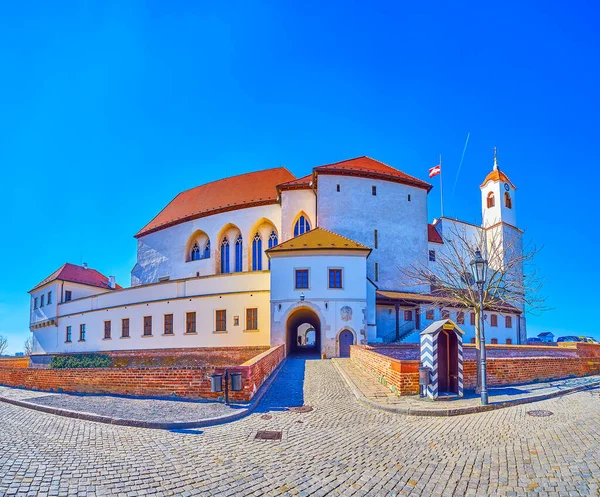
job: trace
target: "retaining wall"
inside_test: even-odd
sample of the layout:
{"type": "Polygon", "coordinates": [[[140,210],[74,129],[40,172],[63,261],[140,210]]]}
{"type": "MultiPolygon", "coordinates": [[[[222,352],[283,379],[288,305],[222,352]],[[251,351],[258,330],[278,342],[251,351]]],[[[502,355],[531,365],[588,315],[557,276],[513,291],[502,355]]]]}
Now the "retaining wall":
{"type": "Polygon", "coordinates": [[[22,357],[0,357],[0,368],[27,368],[29,365],[29,358],[27,355],[22,357]]]}
{"type": "MultiPolygon", "coordinates": [[[[486,350],[491,350],[487,362],[487,377],[489,386],[513,385],[573,377],[596,375],[600,374],[600,345],[578,343],[565,347],[486,345],[486,350]]],[[[360,345],[353,345],[350,353],[351,359],[359,368],[368,373],[399,395],[419,394],[418,375],[419,360],[415,360],[414,348],[387,346],[383,347],[360,345]]],[[[472,357],[463,361],[464,385],[465,389],[475,389],[477,364],[474,358],[475,351],[473,347],[465,347],[465,357],[472,357]]]]}
{"type": "MultiPolygon", "coordinates": [[[[205,366],[201,367],[111,368],[83,369],[48,369],[0,368],[0,385],[47,391],[58,391],[74,393],[111,394],[151,397],[174,397],[190,399],[204,398],[209,399],[217,398],[223,394],[211,392],[211,375],[224,373],[225,368],[221,366],[205,366]]],[[[229,372],[241,372],[243,390],[239,392],[230,392],[230,399],[237,401],[249,401],[264,382],[284,358],[284,346],[282,345],[267,350],[241,364],[228,367],[229,372]]]]}

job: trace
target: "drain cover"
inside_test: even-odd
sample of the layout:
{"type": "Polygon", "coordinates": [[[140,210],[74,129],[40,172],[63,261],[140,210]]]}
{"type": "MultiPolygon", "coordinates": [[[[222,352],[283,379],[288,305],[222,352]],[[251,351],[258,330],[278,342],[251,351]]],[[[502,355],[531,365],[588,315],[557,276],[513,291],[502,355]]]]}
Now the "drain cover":
{"type": "Polygon", "coordinates": [[[527,414],[531,416],[538,417],[545,417],[552,416],[554,413],[550,411],[546,410],[534,410],[530,411],[527,411],[527,414]]]}
{"type": "Polygon", "coordinates": [[[300,413],[312,412],[313,408],[312,406],[304,405],[306,406],[294,407],[289,408],[289,411],[300,413]]]}
{"type": "Polygon", "coordinates": [[[271,440],[275,441],[283,439],[282,438],[282,432],[280,431],[258,431],[255,436],[255,440],[271,440]]]}
{"type": "Polygon", "coordinates": [[[265,420],[269,420],[272,419],[273,416],[268,414],[265,414],[261,416],[261,419],[265,420]]]}

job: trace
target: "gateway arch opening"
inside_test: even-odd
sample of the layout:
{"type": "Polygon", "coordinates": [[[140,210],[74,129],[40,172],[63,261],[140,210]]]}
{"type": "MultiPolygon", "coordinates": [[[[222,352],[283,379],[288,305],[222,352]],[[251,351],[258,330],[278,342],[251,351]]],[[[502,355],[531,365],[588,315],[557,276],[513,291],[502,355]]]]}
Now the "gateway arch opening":
{"type": "Polygon", "coordinates": [[[287,324],[286,342],[288,355],[321,355],[321,323],[316,313],[308,308],[300,308],[293,312],[288,319],[287,324]]]}

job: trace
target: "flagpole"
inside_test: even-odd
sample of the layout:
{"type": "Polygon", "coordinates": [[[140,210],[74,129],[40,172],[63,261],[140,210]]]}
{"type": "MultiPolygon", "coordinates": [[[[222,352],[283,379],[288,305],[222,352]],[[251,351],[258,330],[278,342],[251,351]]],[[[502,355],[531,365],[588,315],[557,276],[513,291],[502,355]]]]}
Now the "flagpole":
{"type": "Polygon", "coordinates": [[[440,168],[440,191],[441,211],[441,217],[444,217],[443,196],[443,184],[442,177],[443,173],[442,160],[442,156],[440,153],[440,162],[439,160],[440,168]]]}

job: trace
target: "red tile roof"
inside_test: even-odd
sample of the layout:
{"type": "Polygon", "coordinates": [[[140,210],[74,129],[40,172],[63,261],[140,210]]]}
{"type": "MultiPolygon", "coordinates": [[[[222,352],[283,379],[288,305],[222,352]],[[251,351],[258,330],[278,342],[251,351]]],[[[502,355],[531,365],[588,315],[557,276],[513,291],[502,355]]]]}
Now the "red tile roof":
{"type": "Polygon", "coordinates": [[[429,224],[428,225],[428,240],[429,242],[440,243],[444,243],[442,238],[437,230],[433,225],[429,224]]]}
{"type": "Polygon", "coordinates": [[[349,175],[379,179],[401,183],[430,191],[433,186],[419,179],[404,173],[383,163],[365,156],[355,158],[331,164],[320,166],[314,168],[315,173],[320,174],[330,174],[349,175]]]}
{"type": "Polygon", "coordinates": [[[296,179],[285,167],[264,170],[248,173],[219,180],[196,187],[178,194],[159,214],[135,235],[136,238],[180,223],[218,213],[260,205],[272,204],[277,202],[277,185],[296,179]]]}
{"type": "Polygon", "coordinates": [[[311,183],[313,178],[313,174],[309,174],[309,175],[280,184],[277,188],[280,190],[305,189],[311,188],[311,183]]]}
{"type": "MultiPolygon", "coordinates": [[[[108,289],[109,278],[96,270],[91,268],[87,268],[69,263],[66,263],[49,276],[43,280],[30,291],[31,292],[42,286],[55,280],[60,280],[108,289]]],[[[117,290],[123,287],[116,285],[117,290]]]]}
{"type": "Polygon", "coordinates": [[[322,228],[315,228],[303,234],[288,240],[266,251],[268,253],[275,253],[287,251],[302,250],[329,250],[333,249],[344,250],[362,250],[370,252],[370,248],[366,246],[338,234],[322,228]]]}

